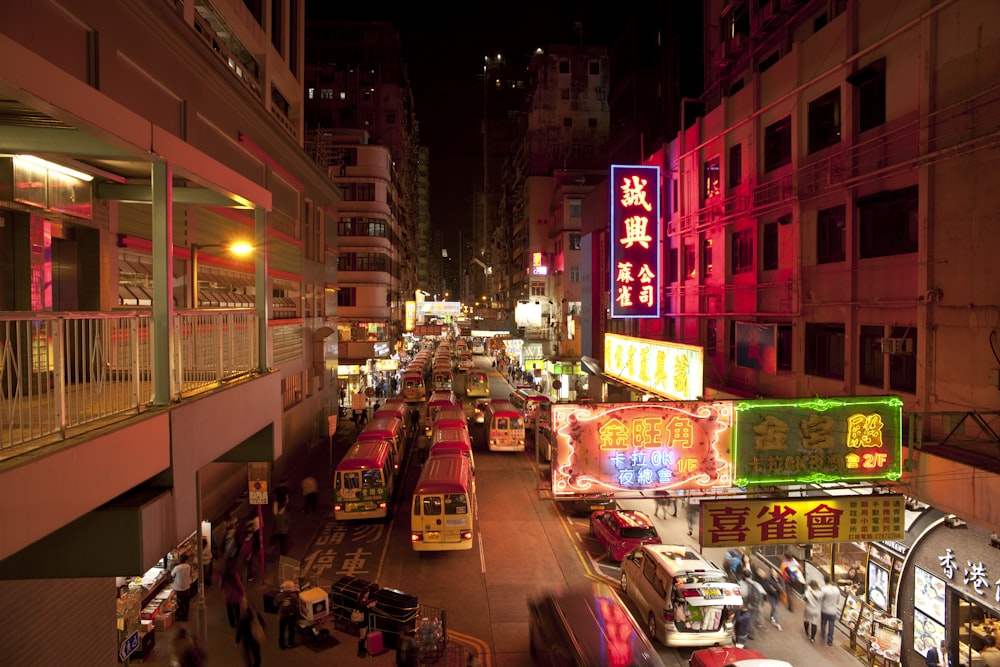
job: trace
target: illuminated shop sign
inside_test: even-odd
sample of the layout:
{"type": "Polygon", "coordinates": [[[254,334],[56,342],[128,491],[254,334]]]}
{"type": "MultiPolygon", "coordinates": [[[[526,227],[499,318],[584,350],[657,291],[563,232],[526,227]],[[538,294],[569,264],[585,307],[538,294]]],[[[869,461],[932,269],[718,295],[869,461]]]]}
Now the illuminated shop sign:
{"type": "Polygon", "coordinates": [[[548,268],[545,262],[545,257],[544,253],[538,252],[531,253],[531,275],[542,276],[548,275],[548,268]]]}
{"type": "Polygon", "coordinates": [[[660,236],[659,232],[660,172],[657,166],[611,165],[611,218],[611,318],[659,318],[660,306],[660,236]]]}
{"type": "Polygon", "coordinates": [[[956,585],[960,582],[966,589],[970,589],[983,598],[989,596],[994,598],[996,602],[1000,604],[1000,579],[994,580],[983,561],[965,560],[961,556],[957,556],[952,548],[946,548],[944,554],[937,557],[942,575],[948,580],[956,585]]]}
{"type": "Polygon", "coordinates": [[[456,316],[460,315],[462,311],[460,302],[432,301],[422,301],[417,304],[418,314],[426,315],[447,316],[456,316]]]}
{"type": "Polygon", "coordinates": [[[675,400],[697,400],[703,396],[703,363],[704,355],[702,347],[622,336],[608,333],[605,338],[604,374],[663,397],[675,400]]]}
{"type": "Polygon", "coordinates": [[[413,331],[416,324],[416,301],[405,301],[405,331],[413,331]]]}
{"type": "Polygon", "coordinates": [[[708,402],[572,404],[562,403],[552,405],[553,435],[556,446],[552,464],[552,487],[556,496],[594,493],[663,490],[728,488],[731,484],[730,436],[732,421],[732,403],[728,401],[708,402]]]}
{"type": "Polygon", "coordinates": [[[901,495],[879,495],[875,496],[828,497],[807,499],[791,498],[756,500],[703,500],[701,504],[701,543],[703,547],[770,545],[903,539],[905,530],[905,498],[901,495]]]}
{"type": "Polygon", "coordinates": [[[734,481],[737,486],[789,483],[816,483],[844,481],[898,479],[901,474],[901,399],[894,396],[741,401],[735,404],[735,422],[734,481]]]}

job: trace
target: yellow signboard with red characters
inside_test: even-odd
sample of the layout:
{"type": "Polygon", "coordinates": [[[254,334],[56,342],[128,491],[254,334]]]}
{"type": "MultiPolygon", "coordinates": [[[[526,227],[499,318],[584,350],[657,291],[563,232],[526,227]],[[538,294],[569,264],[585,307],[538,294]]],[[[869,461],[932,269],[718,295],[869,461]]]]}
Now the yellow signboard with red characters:
{"type": "Polygon", "coordinates": [[[732,482],[730,444],[733,411],[731,401],[705,402],[570,404],[552,404],[552,432],[556,447],[552,463],[552,488],[556,496],[596,493],[636,494],[641,491],[672,490],[697,490],[729,488],[732,482]]]}
{"type": "Polygon", "coordinates": [[[706,500],[701,503],[700,539],[702,547],[715,547],[873,541],[878,540],[903,540],[905,530],[905,501],[903,495],[872,495],[868,496],[843,496],[802,499],[783,498],[759,500],[706,500]]]}

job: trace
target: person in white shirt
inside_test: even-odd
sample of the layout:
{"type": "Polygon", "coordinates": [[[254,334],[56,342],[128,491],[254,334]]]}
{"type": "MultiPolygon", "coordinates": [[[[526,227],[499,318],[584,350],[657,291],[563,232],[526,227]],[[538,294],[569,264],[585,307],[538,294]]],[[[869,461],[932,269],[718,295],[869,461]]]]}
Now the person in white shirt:
{"type": "Polygon", "coordinates": [[[187,622],[189,613],[192,579],[193,579],[188,554],[185,553],[180,556],[179,563],[170,571],[173,578],[173,588],[177,603],[177,616],[175,620],[182,622],[187,622]]]}
{"type": "Polygon", "coordinates": [[[820,637],[822,641],[824,638],[828,646],[832,646],[834,637],[835,623],[840,608],[841,598],[841,592],[838,586],[832,583],[829,577],[825,577],[825,585],[821,588],[821,616],[820,637]]]}

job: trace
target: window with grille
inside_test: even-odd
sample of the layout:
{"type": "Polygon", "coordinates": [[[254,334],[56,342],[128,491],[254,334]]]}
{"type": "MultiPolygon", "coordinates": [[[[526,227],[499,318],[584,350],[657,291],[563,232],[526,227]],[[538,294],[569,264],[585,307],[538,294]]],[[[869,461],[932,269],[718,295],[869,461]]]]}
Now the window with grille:
{"type": "Polygon", "coordinates": [[[840,91],[839,87],[810,102],[808,106],[808,152],[812,153],[840,142],[841,132],[841,114],[840,91]]]}
{"type": "Polygon", "coordinates": [[[791,117],[787,116],[766,127],[764,133],[764,170],[769,171],[791,163],[791,143],[792,136],[791,117]]]}
{"type": "Polygon", "coordinates": [[[805,374],[837,379],[844,379],[845,351],[845,333],[843,324],[807,323],[806,328],[805,353],[805,374]]]}
{"type": "Polygon", "coordinates": [[[918,186],[912,186],[901,190],[887,191],[857,201],[858,212],[859,258],[869,258],[918,252],[918,186]]]}
{"type": "Polygon", "coordinates": [[[841,205],[817,211],[817,262],[821,264],[846,261],[846,207],[841,205]]]}
{"type": "Polygon", "coordinates": [[[750,229],[732,232],[731,241],[731,253],[732,273],[735,274],[753,271],[754,264],[753,236],[750,229]]]}

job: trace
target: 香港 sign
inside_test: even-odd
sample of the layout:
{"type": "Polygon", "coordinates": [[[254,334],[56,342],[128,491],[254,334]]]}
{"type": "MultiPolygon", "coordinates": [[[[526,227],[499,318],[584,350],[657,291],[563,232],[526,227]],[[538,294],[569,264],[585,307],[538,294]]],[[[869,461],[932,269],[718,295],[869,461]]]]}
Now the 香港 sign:
{"type": "Polygon", "coordinates": [[[552,486],[555,496],[594,493],[636,492],[654,490],[698,490],[731,487],[730,437],[732,420],[732,403],[728,401],[710,402],[571,404],[561,403],[552,405],[552,432],[555,446],[552,463],[552,486]]]}
{"type": "Polygon", "coordinates": [[[701,543],[703,547],[713,547],[821,543],[903,539],[905,530],[905,498],[901,495],[876,495],[872,496],[845,496],[814,498],[793,498],[754,500],[704,500],[701,504],[701,543]]]}
{"type": "Polygon", "coordinates": [[[605,339],[604,373],[663,397],[674,400],[699,400],[703,394],[703,363],[704,355],[702,347],[669,342],[650,340],[607,333],[605,339]]]}
{"type": "Polygon", "coordinates": [[[658,166],[624,165],[611,165],[611,172],[611,318],[645,318],[660,317],[660,237],[659,228],[660,206],[660,171],[658,166]]]}
{"type": "Polygon", "coordinates": [[[901,398],[893,396],[738,401],[734,405],[735,419],[734,482],[737,486],[867,480],[899,479],[901,473],[901,398]]]}

